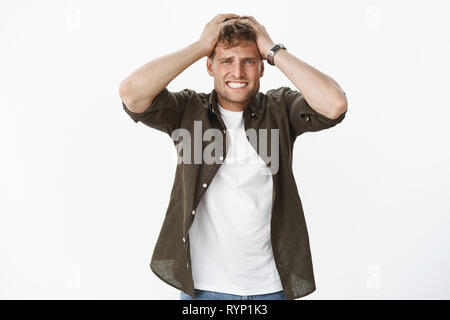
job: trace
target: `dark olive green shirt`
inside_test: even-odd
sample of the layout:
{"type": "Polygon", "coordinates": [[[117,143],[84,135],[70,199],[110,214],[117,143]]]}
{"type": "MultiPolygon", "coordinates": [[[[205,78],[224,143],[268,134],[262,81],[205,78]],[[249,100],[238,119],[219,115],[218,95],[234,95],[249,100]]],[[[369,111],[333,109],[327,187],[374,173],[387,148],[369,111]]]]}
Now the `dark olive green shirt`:
{"type": "MultiPolygon", "coordinates": [[[[286,87],[269,90],[266,94],[259,92],[255,95],[243,113],[245,129],[267,129],[269,137],[271,129],[279,129],[279,168],[273,176],[272,214],[271,219],[271,242],[276,267],[287,299],[295,299],[310,294],[316,289],[308,234],[302,206],[292,168],[293,145],[297,137],[306,132],[313,132],[333,127],[344,119],[347,110],[335,119],[331,119],[316,111],[310,107],[300,92],[286,87]]],[[[190,260],[189,229],[192,224],[199,203],[226,157],[226,142],[222,154],[216,154],[217,161],[211,164],[194,162],[177,164],[174,182],[164,220],[150,263],[150,268],[161,280],[195,298],[195,293],[190,260]]],[[[165,87],[155,98],[150,106],[142,113],[131,112],[122,101],[123,108],[133,120],[168,134],[176,147],[178,141],[171,136],[175,129],[184,128],[194,136],[194,121],[201,121],[203,132],[210,128],[219,129],[225,142],[227,132],[217,104],[217,93],[214,89],[209,93],[198,93],[190,89],[185,89],[179,92],[171,92],[165,87]]],[[[249,140],[257,153],[258,145],[249,140]]],[[[202,141],[202,149],[206,147],[209,142],[202,141]]],[[[270,154],[270,142],[267,150],[270,154]]]]}

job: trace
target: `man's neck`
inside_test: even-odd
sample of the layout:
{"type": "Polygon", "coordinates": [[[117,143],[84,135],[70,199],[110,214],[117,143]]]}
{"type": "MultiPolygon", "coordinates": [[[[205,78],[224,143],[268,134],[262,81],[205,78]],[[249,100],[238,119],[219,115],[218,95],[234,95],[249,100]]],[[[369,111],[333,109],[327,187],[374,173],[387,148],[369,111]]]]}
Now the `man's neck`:
{"type": "Polygon", "coordinates": [[[222,101],[222,100],[219,96],[218,99],[218,104],[223,108],[230,111],[239,112],[244,110],[248,104],[248,100],[246,103],[241,103],[235,104],[237,103],[231,103],[228,101],[222,101]]]}

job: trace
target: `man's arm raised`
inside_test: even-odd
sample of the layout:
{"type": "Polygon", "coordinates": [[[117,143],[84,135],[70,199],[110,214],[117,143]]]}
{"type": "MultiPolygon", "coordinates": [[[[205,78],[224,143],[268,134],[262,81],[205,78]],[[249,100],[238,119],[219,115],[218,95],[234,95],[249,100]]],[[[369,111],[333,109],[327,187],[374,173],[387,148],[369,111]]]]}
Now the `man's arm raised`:
{"type": "Polygon", "coordinates": [[[171,81],[188,67],[201,58],[210,54],[216,44],[221,28],[226,24],[233,23],[233,18],[239,16],[234,14],[219,14],[208,22],[199,40],[184,48],[175,52],[153,60],[140,67],[122,81],[119,88],[119,95],[129,110],[136,113],[140,113],[146,110],[151,104],[153,100],[171,81]]]}
{"type": "MultiPolygon", "coordinates": [[[[286,50],[279,50],[274,57],[274,63],[291,81],[304,97],[311,108],[333,120],[338,118],[341,114],[347,110],[347,100],[344,92],[334,79],[318,70],[310,65],[297,58],[286,50]]],[[[264,26],[259,23],[251,16],[246,17],[241,17],[242,21],[253,27],[257,35],[257,44],[261,55],[266,61],[268,51],[275,45],[264,26]]]]}
{"type": "Polygon", "coordinates": [[[151,104],[153,100],[171,81],[188,67],[205,55],[205,50],[201,43],[197,41],[182,49],[175,52],[156,59],[149,62],[139,68],[121,82],[119,90],[119,95],[130,111],[140,113],[147,109],[151,104]]]}

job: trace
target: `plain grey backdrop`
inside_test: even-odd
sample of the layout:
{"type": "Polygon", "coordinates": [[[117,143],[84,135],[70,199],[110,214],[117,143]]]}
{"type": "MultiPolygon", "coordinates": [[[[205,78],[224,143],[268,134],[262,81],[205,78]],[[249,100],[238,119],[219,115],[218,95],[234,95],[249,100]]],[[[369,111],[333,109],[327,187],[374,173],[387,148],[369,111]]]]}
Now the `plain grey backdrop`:
{"type": "MultiPolygon", "coordinates": [[[[123,110],[118,92],[120,81],[146,62],[183,48],[199,38],[207,22],[220,12],[252,15],[264,26],[273,40],[284,44],[292,54],[335,79],[346,92],[349,104],[346,119],[334,128],[300,136],[295,143],[294,172],[305,213],[310,239],[317,290],[304,299],[450,299],[450,186],[449,109],[450,3],[446,1],[200,1],[169,1],[2,1],[0,5],[0,149],[0,299],[179,299],[178,291],[164,283],[151,272],[149,263],[168,203],[176,166],[176,151],[168,135],[132,121],[123,110]]],[[[201,92],[211,92],[214,80],[206,73],[206,57],[187,69],[167,86],[170,91],[188,88],[201,92]]],[[[261,92],[281,86],[295,88],[283,72],[265,63],[265,73],[261,80],[261,92]]]]}

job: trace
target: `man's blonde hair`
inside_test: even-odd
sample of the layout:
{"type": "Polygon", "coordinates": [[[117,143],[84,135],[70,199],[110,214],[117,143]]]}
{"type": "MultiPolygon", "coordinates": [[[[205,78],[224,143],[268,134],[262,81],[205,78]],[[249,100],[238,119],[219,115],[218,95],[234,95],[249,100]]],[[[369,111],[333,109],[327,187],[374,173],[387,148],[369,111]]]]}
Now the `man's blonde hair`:
{"type": "Polygon", "coordinates": [[[256,42],[257,35],[252,27],[241,20],[242,21],[232,24],[228,24],[224,26],[221,30],[219,34],[218,40],[213,50],[209,57],[212,61],[214,59],[215,51],[218,44],[222,46],[226,49],[228,49],[239,45],[242,40],[246,41],[247,46],[252,42],[256,42]]]}

